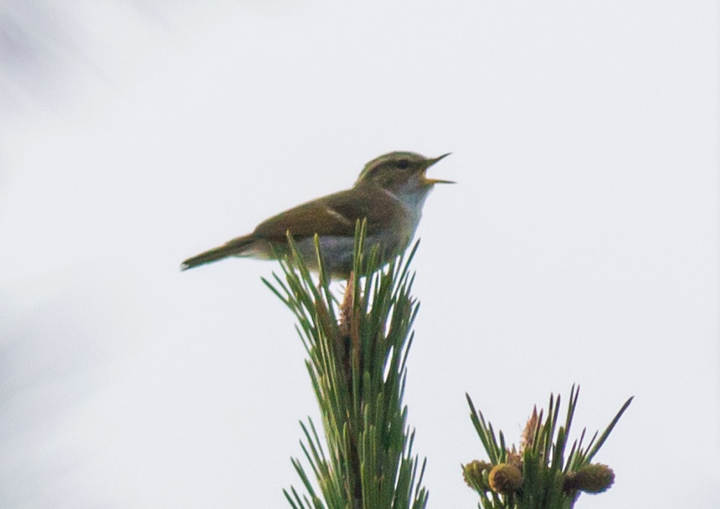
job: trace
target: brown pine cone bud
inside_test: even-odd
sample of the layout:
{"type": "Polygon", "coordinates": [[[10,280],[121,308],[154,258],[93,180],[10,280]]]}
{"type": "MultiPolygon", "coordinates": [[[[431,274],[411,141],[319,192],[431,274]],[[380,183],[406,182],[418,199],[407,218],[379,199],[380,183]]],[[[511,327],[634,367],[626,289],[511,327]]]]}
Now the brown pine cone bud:
{"type": "Polygon", "coordinates": [[[506,463],[500,463],[502,464],[495,465],[490,472],[489,479],[490,488],[497,493],[510,494],[517,490],[522,484],[522,474],[519,468],[514,465],[506,463]]]}
{"type": "Polygon", "coordinates": [[[532,447],[535,436],[536,429],[542,421],[542,412],[538,414],[536,406],[534,406],[533,411],[524,428],[521,435],[520,448],[520,453],[522,453],[526,450],[532,447]]]}
{"type": "Polygon", "coordinates": [[[574,490],[579,490],[588,493],[600,493],[605,491],[614,483],[614,472],[608,466],[601,464],[590,464],[579,469],[578,471],[569,473],[564,480],[563,487],[564,491],[568,492],[574,490]]]}
{"type": "Polygon", "coordinates": [[[479,489],[488,490],[489,488],[483,477],[483,471],[488,471],[493,467],[490,463],[483,461],[475,460],[471,462],[463,465],[463,477],[467,485],[474,489],[479,489]]]}

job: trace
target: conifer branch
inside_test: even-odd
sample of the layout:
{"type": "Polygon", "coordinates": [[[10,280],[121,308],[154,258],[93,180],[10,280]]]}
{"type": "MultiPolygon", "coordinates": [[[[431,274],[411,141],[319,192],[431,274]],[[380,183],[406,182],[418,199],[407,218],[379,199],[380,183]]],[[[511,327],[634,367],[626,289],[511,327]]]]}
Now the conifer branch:
{"type": "Polygon", "coordinates": [[[289,236],[290,253],[281,259],[282,277],[273,273],[273,281],[262,280],[296,316],[298,333],[308,354],[306,366],[319,405],[324,434],[322,439],[312,420],[300,424],[303,434],[301,445],[305,461],[291,460],[306,493],[302,495],[293,487],[283,492],[288,502],[294,509],[421,509],[426,506],[428,493],[421,483],[426,462],[421,463],[412,450],[414,433],[407,425],[407,407],[403,404],[407,355],[412,341],[411,328],[418,309],[418,302],[410,296],[413,278],[408,268],[417,248],[417,242],[407,256],[395,258],[383,268],[376,249],[365,250],[365,222],[356,226],[353,271],[342,303],[338,304],[325,271],[317,237],[315,241],[319,269],[318,284],[314,281],[289,236]]]}
{"type": "Polygon", "coordinates": [[[491,425],[475,407],[470,397],[466,395],[470,411],[470,417],[490,461],[476,460],[463,465],[463,475],[467,484],[480,495],[479,509],[572,509],[581,492],[599,493],[608,489],[614,481],[614,472],[607,465],[590,463],[632,401],[632,397],[627,400],[596,442],[597,432],[588,444],[584,447],[585,428],[578,439],[573,442],[569,454],[565,457],[569,434],[579,394],[579,387],[572,386],[564,423],[558,427],[560,412],[560,397],[551,394],[545,417],[534,408],[522,434],[519,449],[506,447],[502,432],[496,435],[491,425]]]}

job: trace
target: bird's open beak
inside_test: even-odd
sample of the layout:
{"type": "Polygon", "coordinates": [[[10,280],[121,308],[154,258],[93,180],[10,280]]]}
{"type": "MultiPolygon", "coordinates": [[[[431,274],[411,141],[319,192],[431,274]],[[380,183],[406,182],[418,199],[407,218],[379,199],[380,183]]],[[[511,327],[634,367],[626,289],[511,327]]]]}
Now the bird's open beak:
{"type": "MultiPolygon", "coordinates": [[[[423,181],[427,184],[439,184],[437,183],[453,184],[457,182],[447,180],[439,179],[433,179],[425,177],[423,181]]],[[[438,157],[431,159],[429,159],[427,164],[426,169],[435,164],[446,157],[452,153],[446,153],[438,157]]],[[[423,175],[424,177],[424,172],[423,175]]]]}

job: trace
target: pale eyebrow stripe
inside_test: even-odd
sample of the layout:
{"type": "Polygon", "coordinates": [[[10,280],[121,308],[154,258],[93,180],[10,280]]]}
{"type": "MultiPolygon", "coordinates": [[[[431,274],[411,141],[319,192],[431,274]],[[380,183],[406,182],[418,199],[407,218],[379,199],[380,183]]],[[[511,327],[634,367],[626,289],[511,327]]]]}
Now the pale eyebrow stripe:
{"type": "Polygon", "coordinates": [[[351,226],[353,223],[346,217],[340,213],[328,206],[325,208],[328,213],[345,224],[351,226]]]}

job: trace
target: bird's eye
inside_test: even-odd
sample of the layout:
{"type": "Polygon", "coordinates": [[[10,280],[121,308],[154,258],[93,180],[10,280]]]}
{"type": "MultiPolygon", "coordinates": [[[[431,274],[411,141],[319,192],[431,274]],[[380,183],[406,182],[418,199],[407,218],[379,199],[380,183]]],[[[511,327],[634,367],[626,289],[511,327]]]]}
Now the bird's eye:
{"type": "Polygon", "coordinates": [[[397,168],[402,169],[407,169],[409,165],[409,160],[407,159],[399,159],[395,164],[397,168]]]}

